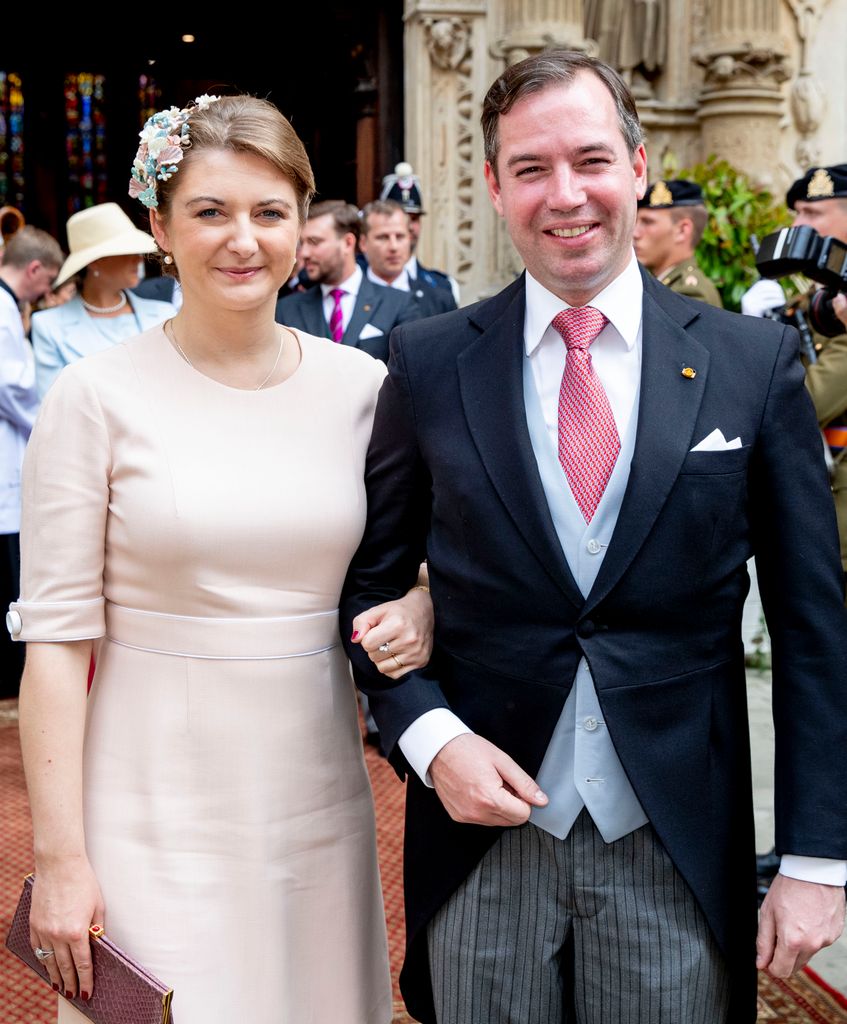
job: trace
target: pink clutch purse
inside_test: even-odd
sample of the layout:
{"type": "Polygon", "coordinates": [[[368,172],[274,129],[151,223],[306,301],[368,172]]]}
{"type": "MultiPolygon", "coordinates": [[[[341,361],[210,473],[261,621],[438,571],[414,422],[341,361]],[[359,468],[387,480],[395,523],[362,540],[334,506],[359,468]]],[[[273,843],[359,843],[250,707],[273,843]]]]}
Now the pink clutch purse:
{"type": "MultiPolygon", "coordinates": [[[[78,998],[69,1001],[84,1015],[96,1024],[173,1024],[171,1005],[173,990],[164,985],[107,938],[102,929],[92,927],[90,931],[94,978],[94,989],[91,999],[85,1002],[78,998]]],[[[13,919],[6,943],[6,947],[50,985],[48,971],[35,956],[30,943],[29,920],[33,886],[33,874],[25,878],[23,891],[13,919]]]]}

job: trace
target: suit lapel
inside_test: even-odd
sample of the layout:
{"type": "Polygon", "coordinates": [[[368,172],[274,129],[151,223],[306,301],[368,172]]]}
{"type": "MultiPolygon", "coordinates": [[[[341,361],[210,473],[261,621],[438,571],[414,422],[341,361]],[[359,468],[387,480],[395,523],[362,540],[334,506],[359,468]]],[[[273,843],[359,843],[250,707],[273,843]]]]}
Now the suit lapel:
{"type": "Polygon", "coordinates": [[[345,344],[357,347],[360,332],[372,318],[380,302],[377,286],[374,286],[363,274],[363,277],[352,316],[342,339],[345,344]]]}
{"type": "Polygon", "coordinates": [[[328,325],[324,315],[323,306],[323,295],[320,285],[315,285],[304,293],[302,303],[302,309],[305,331],[319,337],[331,338],[328,325]]]}
{"type": "Polygon", "coordinates": [[[475,321],[483,330],[482,336],[459,356],[458,366],[461,397],[470,432],[489,477],[510,516],[541,564],[573,604],[580,608],[583,601],[563,554],[550,514],[527,427],[522,378],[525,296],[522,276],[504,295],[507,302],[501,313],[489,322],[485,313],[492,305],[482,307],[475,321]]]}
{"type": "Polygon", "coordinates": [[[698,315],[671,293],[650,281],[646,281],[643,304],[642,339],[642,365],[636,440],[628,483],[613,536],[596,580],[586,602],[586,613],[604,598],[628,568],[650,532],[676,480],[683,461],[694,442],[693,435],[708,375],[710,353],[683,327],[698,315]],[[681,374],[685,366],[696,371],[694,378],[681,374]]]}

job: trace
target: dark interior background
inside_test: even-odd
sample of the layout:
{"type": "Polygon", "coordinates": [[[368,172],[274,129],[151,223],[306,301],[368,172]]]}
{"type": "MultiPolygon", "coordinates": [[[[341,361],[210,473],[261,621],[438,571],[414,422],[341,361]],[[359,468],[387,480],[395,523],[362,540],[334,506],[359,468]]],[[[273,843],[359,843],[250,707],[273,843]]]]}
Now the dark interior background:
{"type": "Polygon", "coordinates": [[[320,198],[342,198],[361,204],[377,196],[382,177],[403,157],[403,39],[402,0],[361,0],[354,6],[331,1],[315,5],[281,5],[264,14],[213,16],[207,6],[198,15],[181,13],[174,7],[110,7],[107,14],[86,7],[64,8],[55,17],[5,13],[0,30],[0,70],[21,75],[24,100],[24,213],[28,222],[48,229],[65,245],[64,223],[80,201],[68,176],[63,85],[67,73],[89,72],[104,75],[105,134],[108,200],[116,201],[140,223],[145,212],[126,195],[130,165],[136,149],[140,121],[139,76],[152,75],[161,93],[158,108],[184,105],[198,94],[245,92],[271,99],[292,122],[312,160],[320,198]],[[194,34],[194,43],[182,42],[182,35],[194,34]]]}

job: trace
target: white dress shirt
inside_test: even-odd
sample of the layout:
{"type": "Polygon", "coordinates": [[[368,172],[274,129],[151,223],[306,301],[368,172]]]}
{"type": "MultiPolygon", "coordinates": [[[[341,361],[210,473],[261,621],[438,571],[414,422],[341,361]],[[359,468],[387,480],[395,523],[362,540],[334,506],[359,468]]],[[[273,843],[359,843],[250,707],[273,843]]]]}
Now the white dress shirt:
{"type": "Polygon", "coordinates": [[[376,284],[384,287],[388,287],[407,292],[411,290],[408,271],[404,268],[396,279],[390,282],[383,279],[376,274],[369,265],[366,272],[369,280],[376,284]]]}
{"type": "MultiPolygon", "coordinates": [[[[609,322],[590,347],[592,365],[606,391],[623,449],[636,423],[635,409],[640,383],[642,337],[641,332],[643,287],[637,262],[634,255],[625,270],[589,303],[605,315],[609,322]]],[[[524,342],[551,446],[558,453],[558,399],[566,358],[566,348],[561,337],[552,326],[552,319],[569,305],[544,287],[527,272],[524,342]]],[[[404,731],[399,740],[400,747],[408,762],[425,784],[432,787],[428,768],[437,754],[452,738],[472,731],[450,709],[438,708],[425,713],[404,731]]],[[[847,882],[847,862],[785,854],[779,872],[800,879],[841,886],[847,882]]]]}
{"type": "Polygon", "coordinates": [[[328,325],[335,305],[331,292],[337,288],[342,289],[345,293],[341,298],[342,324],[342,333],[346,331],[354,311],[363,276],[361,268],[356,264],[353,274],[340,284],[329,284],[321,283],[320,287],[323,295],[323,308],[325,319],[328,325]]]}

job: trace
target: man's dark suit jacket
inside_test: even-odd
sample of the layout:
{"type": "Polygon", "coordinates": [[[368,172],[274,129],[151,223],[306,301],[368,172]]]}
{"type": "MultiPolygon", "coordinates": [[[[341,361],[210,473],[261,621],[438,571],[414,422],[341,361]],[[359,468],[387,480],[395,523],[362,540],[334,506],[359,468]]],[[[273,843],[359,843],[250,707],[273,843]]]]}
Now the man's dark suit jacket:
{"type": "Polygon", "coordinates": [[[429,284],[423,276],[416,278],[409,277],[410,292],[419,305],[422,317],[427,317],[453,311],[457,308],[451,289],[439,287],[429,284]]]}
{"type": "MultiPolygon", "coordinates": [[[[395,326],[420,317],[420,313],[408,293],[374,284],[364,276],[362,281],[352,316],[341,343],[359,348],[384,362],[388,360],[388,341],[391,331],[395,326]],[[366,338],[360,338],[361,331],[369,324],[381,331],[382,335],[366,338]]],[[[316,286],[304,292],[288,296],[276,302],[276,321],[320,337],[331,337],[323,309],[323,295],[320,287],[316,286]]]]}
{"type": "MultiPolygon", "coordinates": [[[[530,774],[536,774],[583,655],[587,658],[614,745],[652,825],[701,905],[732,971],[731,1022],[756,1020],[754,953],[756,914],[752,795],[741,615],[749,584],[745,561],[756,554],[759,586],[772,637],[774,714],[776,730],[776,847],[779,852],[847,859],[845,680],[847,676],[847,630],[834,514],[813,409],[804,388],[796,333],[769,321],[732,315],[676,295],[644,276],[642,377],[635,452],[617,526],[595,584],[585,600],[574,582],[551,521],[526,424],[522,377],[525,292],[522,278],[488,301],[394,331],[388,377],[381,391],[367,466],[368,524],[342,596],[342,636],[349,637],[351,617],[366,607],[404,592],[427,556],[437,627],[431,665],[395,683],[376,673],[358,645],[348,649],[394,766],[407,770],[396,740],[417,717],[435,707],[450,706],[471,728],[506,751],[530,774]],[[690,451],[717,427],[743,447],[719,452],[690,451]]],[[[423,1022],[434,1022],[425,939],[426,924],[499,835],[499,829],[453,823],[434,794],[409,770],[405,854],[408,949],[401,982],[410,1012],[423,1022]]]]}

